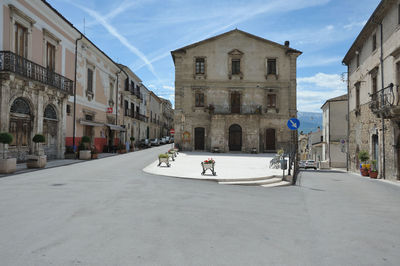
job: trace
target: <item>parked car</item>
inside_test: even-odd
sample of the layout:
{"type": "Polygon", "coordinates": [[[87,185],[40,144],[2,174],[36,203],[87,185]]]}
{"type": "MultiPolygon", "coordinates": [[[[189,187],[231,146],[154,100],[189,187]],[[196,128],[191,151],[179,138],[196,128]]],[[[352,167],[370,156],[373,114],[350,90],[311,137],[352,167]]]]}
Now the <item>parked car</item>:
{"type": "Polygon", "coordinates": [[[299,162],[299,168],[305,168],[306,164],[306,161],[302,160],[299,162]]]}
{"type": "Polygon", "coordinates": [[[173,135],[170,139],[170,143],[174,143],[174,137],[173,135]]]}
{"type": "Polygon", "coordinates": [[[160,144],[160,140],[157,138],[152,138],[154,139],[150,139],[150,142],[151,146],[159,146],[160,144]]]}
{"type": "Polygon", "coordinates": [[[160,144],[167,144],[166,138],[164,136],[162,139],[161,137],[160,144]]]}
{"type": "Polygon", "coordinates": [[[150,139],[143,139],[139,141],[139,147],[142,148],[149,148],[151,145],[150,141],[148,140],[150,139]]]}
{"type": "Polygon", "coordinates": [[[170,136],[166,136],[165,139],[166,139],[166,143],[170,143],[170,136]]]}
{"type": "Polygon", "coordinates": [[[307,169],[311,168],[315,170],[317,169],[317,162],[316,162],[313,160],[307,160],[305,163],[305,169],[307,169]]]}

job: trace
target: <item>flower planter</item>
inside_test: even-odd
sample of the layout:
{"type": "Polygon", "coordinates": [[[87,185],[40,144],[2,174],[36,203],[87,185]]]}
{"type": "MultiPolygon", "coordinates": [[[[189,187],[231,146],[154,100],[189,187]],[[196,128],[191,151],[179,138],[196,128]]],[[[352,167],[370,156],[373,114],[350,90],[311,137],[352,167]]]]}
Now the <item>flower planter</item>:
{"type": "Polygon", "coordinates": [[[12,173],[16,171],[16,158],[10,158],[8,159],[0,159],[0,174],[8,174],[12,173]]]}
{"type": "Polygon", "coordinates": [[[45,155],[28,155],[27,158],[27,163],[26,161],[27,168],[43,168],[46,166],[47,162],[47,156],[45,155]]]}
{"type": "Polygon", "coordinates": [[[172,159],[172,161],[175,161],[174,157],[175,157],[174,153],[168,153],[168,157],[172,159]]]}
{"type": "Polygon", "coordinates": [[[214,169],[215,163],[209,163],[201,162],[201,163],[203,170],[201,174],[204,175],[206,171],[206,170],[210,170],[211,171],[213,176],[216,176],[216,173],[214,169]]]}
{"type": "Polygon", "coordinates": [[[64,159],[76,159],[76,154],[74,153],[65,153],[64,155],[64,159]]]}
{"type": "Polygon", "coordinates": [[[170,157],[166,158],[159,158],[159,162],[158,166],[159,166],[163,163],[164,163],[168,166],[166,167],[170,167],[169,158],[170,157]]]}
{"type": "Polygon", "coordinates": [[[92,153],[91,155],[91,159],[98,159],[98,154],[96,153],[92,153]]]}
{"type": "Polygon", "coordinates": [[[362,168],[361,170],[360,168],[361,175],[364,176],[369,176],[368,169],[366,168],[362,168]]]}
{"type": "Polygon", "coordinates": [[[90,160],[91,158],[91,150],[80,150],[79,153],[79,159],[84,160],[90,160]]]}
{"type": "Polygon", "coordinates": [[[126,149],[120,149],[122,150],[118,150],[119,155],[120,154],[123,154],[127,152],[126,149]]]}
{"type": "Polygon", "coordinates": [[[369,174],[370,178],[376,179],[378,175],[378,171],[371,171],[370,169],[369,174]]]}

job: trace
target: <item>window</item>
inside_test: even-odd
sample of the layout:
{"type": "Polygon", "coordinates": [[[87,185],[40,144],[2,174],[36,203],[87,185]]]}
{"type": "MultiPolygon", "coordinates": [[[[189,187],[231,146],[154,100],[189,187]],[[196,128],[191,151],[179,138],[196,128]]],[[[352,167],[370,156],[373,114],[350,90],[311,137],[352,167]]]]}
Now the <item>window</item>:
{"type": "Polygon", "coordinates": [[[124,103],[124,115],[127,116],[129,115],[129,105],[128,101],[125,100],[124,103]]]}
{"type": "Polygon", "coordinates": [[[87,91],[92,93],[93,91],[93,70],[90,68],[88,68],[87,73],[87,91]]]}
{"type": "Polygon", "coordinates": [[[267,62],[267,74],[275,74],[275,75],[277,74],[276,63],[276,59],[268,59],[267,62]]]}
{"type": "Polygon", "coordinates": [[[231,113],[240,113],[241,105],[241,101],[240,96],[241,96],[239,92],[232,92],[231,95],[231,113]]]}
{"type": "Polygon", "coordinates": [[[129,91],[129,79],[128,77],[125,81],[125,91],[129,91]]]}
{"type": "Polygon", "coordinates": [[[377,100],[377,77],[376,75],[372,77],[372,100],[377,100]]]}
{"type": "Polygon", "coordinates": [[[46,65],[48,69],[54,71],[55,69],[55,50],[56,50],[55,46],[49,43],[47,43],[47,54],[46,52],[47,58],[47,63],[46,65]]]}
{"type": "Polygon", "coordinates": [[[150,122],[153,122],[153,117],[152,112],[151,110],[150,122]]]}
{"type": "Polygon", "coordinates": [[[360,65],[360,53],[358,50],[356,53],[356,67],[358,68],[360,65]]]}
{"type": "Polygon", "coordinates": [[[398,6],[398,23],[400,26],[400,3],[398,6]]]}
{"type": "Polygon", "coordinates": [[[267,108],[276,108],[276,95],[274,94],[269,94],[267,97],[267,108]]]}
{"type": "Polygon", "coordinates": [[[28,37],[28,32],[27,28],[26,28],[21,25],[17,23],[16,23],[14,27],[15,27],[15,53],[20,56],[25,57],[27,57],[27,53],[28,37]]]}
{"type": "Polygon", "coordinates": [[[130,104],[131,110],[131,117],[135,116],[134,115],[134,113],[135,107],[133,103],[130,104]]]}
{"type": "Polygon", "coordinates": [[[233,59],[232,62],[232,75],[236,75],[240,74],[240,59],[233,59]]]}
{"type": "Polygon", "coordinates": [[[66,111],[67,115],[71,115],[71,105],[67,104],[66,109],[66,111]]]}
{"type": "Polygon", "coordinates": [[[88,114],[85,115],[85,120],[89,121],[93,121],[93,116],[88,114]]]}
{"type": "Polygon", "coordinates": [[[195,73],[198,74],[205,74],[205,59],[203,58],[196,58],[195,63],[195,73]]]}
{"type": "Polygon", "coordinates": [[[375,33],[372,38],[372,51],[375,51],[377,47],[377,38],[375,33]]]}
{"type": "Polygon", "coordinates": [[[204,93],[198,92],[196,92],[195,95],[195,107],[204,107],[204,93]]]}
{"type": "Polygon", "coordinates": [[[112,106],[113,106],[114,100],[113,102],[114,96],[114,84],[115,83],[111,82],[109,84],[109,105],[112,106]]]}
{"type": "Polygon", "coordinates": [[[355,85],[356,95],[356,109],[358,110],[360,107],[360,83],[358,83],[355,85]]]}

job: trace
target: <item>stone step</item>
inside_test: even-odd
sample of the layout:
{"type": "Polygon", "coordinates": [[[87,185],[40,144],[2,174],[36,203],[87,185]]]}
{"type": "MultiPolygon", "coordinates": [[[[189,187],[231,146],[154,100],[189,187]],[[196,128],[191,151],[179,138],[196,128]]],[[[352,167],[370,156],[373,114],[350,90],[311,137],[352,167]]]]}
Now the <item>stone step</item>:
{"type": "Polygon", "coordinates": [[[274,175],[272,176],[263,177],[245,178],[241,178],[221,179],[217,179],[218,182],[238,182],[255,181],[266,180],[274,178],[276,178],[278,177],[274,175]]]}
{"type": "Polygon", "coordinates": [[[281,181],[281,182],[269,184],[261,185],[263,187],[275,187],[290,186],[291,184],[291,183],[287,181],[281,181]]]}
{"type": "Polygon", "coordinates": [[[258,186],[271,184],[278,183],[282,181],[282,178],[272,177],[270,178],[258,180],[236,181],[222,182],[218,182],[219,184],[230,185],[241,185],[254,186],[258,186]]]}

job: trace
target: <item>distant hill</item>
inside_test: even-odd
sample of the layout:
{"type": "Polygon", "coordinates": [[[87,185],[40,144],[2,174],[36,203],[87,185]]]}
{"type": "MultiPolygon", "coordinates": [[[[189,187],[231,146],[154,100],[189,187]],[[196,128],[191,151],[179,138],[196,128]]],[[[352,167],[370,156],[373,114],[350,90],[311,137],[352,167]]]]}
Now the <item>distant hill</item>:
{"type": "Polygon", "coordinates": [[[311,131],[315,132],[316,130],[317,132],[317,127],[320,126],[322,131],[322,113],[312,112],[298,112],[298,118],[300,121],[300,126],[298,132],[303,131],[304,133],[308,133],[311,131]]]}

